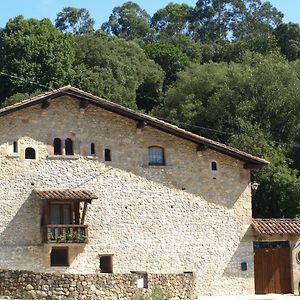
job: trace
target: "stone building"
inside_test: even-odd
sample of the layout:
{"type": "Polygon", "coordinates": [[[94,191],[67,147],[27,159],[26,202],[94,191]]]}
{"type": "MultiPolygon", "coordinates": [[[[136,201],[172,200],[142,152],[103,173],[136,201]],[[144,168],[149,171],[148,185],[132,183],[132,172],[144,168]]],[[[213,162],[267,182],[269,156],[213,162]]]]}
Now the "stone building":
{"type": "Polygon", "coordinates": [[[129,299],[137,292],[146,293],[155,286],[159,286],[175,299],[191,299],[200,295],[253,294],[254,290],[253,234],[251,234],[251,194],[250,171],[268,164],[265,160],[194,134],[155,118],[123,107],[72,87],[68,86],[18,103],[0,110],[0,209],[1,213],[0,232],[0,267],[3,271],[0,279],[0,294],[21,295],[27,291],[46,297],[52,295],[90,297],[105,299],[129,299]],[[12,278],[18,278],[19,288],[14,287],[12,278]],[[54,279],[59,277],[64,284],[57,283],[54,279]]]}

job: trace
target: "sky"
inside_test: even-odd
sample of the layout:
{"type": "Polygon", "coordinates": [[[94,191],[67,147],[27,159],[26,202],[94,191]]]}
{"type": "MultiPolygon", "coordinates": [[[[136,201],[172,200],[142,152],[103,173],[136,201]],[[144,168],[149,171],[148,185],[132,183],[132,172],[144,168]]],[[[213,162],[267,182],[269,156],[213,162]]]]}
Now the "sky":
{"type": "MultiPolygon", "coordinates": [[[[71,6],[79,8],[85,8],[89,10],[91,15],[95,20],[96,24],[95,28],[98,29],[102,23],[108,20],[108,18],[114,7],[119,6],[127,0],[124,0],[77,0],[1,0],[0,19],[0,27],[4,27],[6,23],[9,19],[18,15],[22,15],[26,18],[36,18],[40,19],[46,17],[54,21],[58,12],[60,12],[64,7],[71,6]]],[[[291,22],[300,23],[300,0],[270,0],[269,2],[282,12],[285,14],[284,22],[291,22]]],[[[137,3],[151,15],[160,8],[165,7],[169,2],[184,3],[194,6],[197,0],[184,0],[180,1],[176,0],[131,0],[137,3]]]]}

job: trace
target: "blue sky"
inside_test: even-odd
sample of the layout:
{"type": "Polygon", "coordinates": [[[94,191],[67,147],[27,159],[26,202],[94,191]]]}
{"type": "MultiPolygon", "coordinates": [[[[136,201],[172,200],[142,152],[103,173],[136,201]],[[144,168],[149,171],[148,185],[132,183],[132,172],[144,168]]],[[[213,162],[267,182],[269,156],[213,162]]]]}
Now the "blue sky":
{"type": "MultiPolygon", "coordinates": [[[[99,28],[101,24],[107,20],[113,8],[120,5],[126,1],[112,0],[108,1],[102,0],[4,0],[1,4],[0,17],[0,27],[4,27],[9,18],[15,17],[17,15],[23,15],[27,18],[31,17],[36,18],[40,18],[47,17],[53,20],[55,19],[57,13],[61,11],[63,7],[72,6],[80,8],[82,7],[88,9],[93,17],[96,21],[96,28],[99,28]]],[[[284,22],[293,22],[300,23],[300,0],[271,0],[270,2],[281,11],[285,14],[284,22]]],[[[133,0],[146,10],[149,14],[153,14],[156,10],[165,6],[172,1],[166,0],[133,0]]],[[[186,0],[180,1],[174,0],[171,2],[182,3],[187,3],[194,6],[197,0],[186,0]]]]}

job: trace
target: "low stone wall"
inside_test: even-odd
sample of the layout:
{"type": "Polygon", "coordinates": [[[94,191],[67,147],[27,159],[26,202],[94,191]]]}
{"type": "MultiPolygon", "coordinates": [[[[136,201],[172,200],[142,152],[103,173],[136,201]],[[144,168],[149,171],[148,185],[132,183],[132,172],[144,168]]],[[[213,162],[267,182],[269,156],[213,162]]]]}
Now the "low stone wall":
{"type": "Polygon", "coordinates": [[[157,288],[161,290],[168,299],[196,299],[195,282],[195,278],[192,273],[180,274],[146,274],[146,283],[147,288],[139,288],[137,282],[138,278],[138,274],[108,274],[86,275],[43,273],[38,273],[25,271],[7,270],[0,270],[0,296],[4,296],[14,298],[64,299],[65,298],[88,299],[118,300],[137,299],[143,295],[148,295],[157,288]]]}

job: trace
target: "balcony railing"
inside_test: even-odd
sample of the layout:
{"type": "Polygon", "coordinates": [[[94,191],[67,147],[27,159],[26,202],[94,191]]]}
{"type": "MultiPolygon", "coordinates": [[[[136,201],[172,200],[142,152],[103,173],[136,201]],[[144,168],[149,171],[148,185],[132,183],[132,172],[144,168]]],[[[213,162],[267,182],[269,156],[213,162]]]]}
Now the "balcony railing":
{"type": "Polygon", "coordinates": [[[88,241],[88,225],[64,225],[58,224],[60,225],[56,225],[50,224],[52,225],[47,225],[45,228],[45,232],[44,241],[47,243],[87,243],[88,241]]]}

